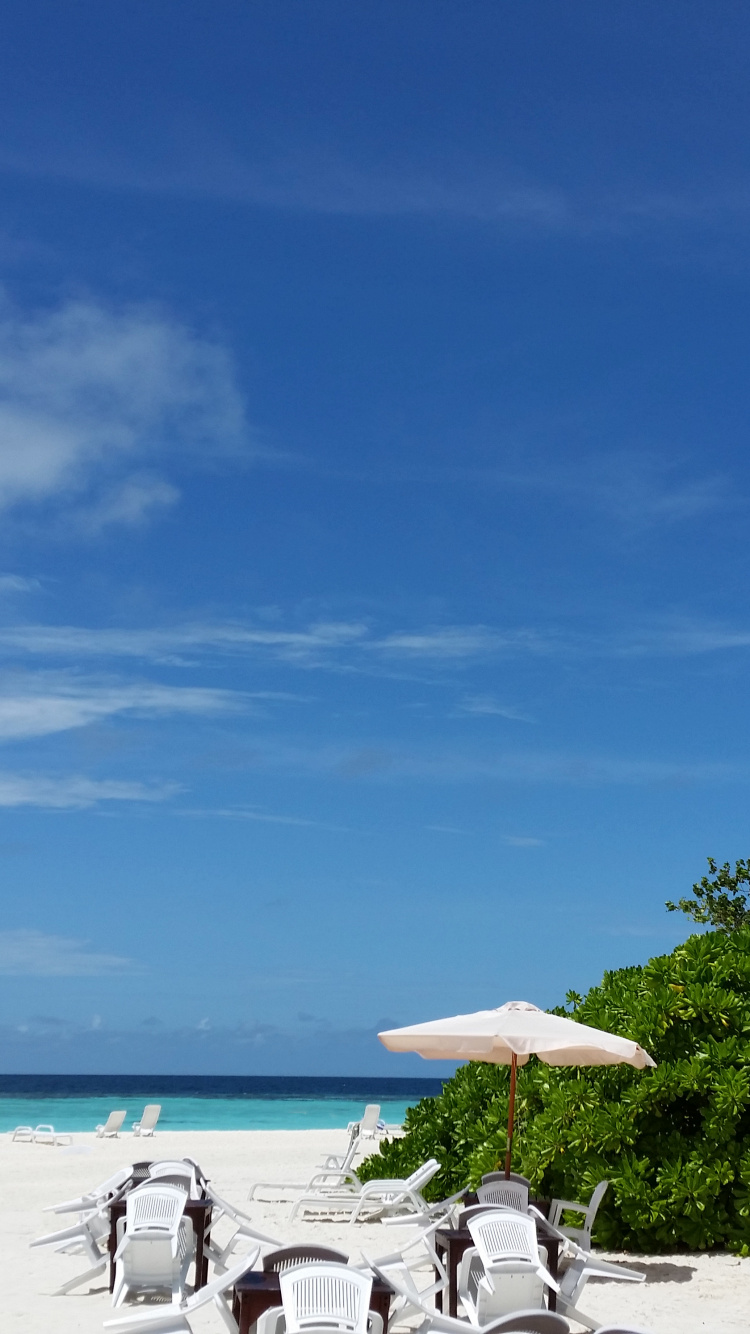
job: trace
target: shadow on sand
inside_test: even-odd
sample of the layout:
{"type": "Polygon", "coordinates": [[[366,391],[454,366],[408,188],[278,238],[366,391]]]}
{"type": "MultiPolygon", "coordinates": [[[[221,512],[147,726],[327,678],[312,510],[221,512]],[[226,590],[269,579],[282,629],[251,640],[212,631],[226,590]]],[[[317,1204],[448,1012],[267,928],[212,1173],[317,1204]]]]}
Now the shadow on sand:
{"type": "MultiPolygon", "coordinates": [[[[645,1274],[647,1284],[660,1283],[685,1283],[690,1282],[693,1275],[696,1271],[696,1267],[686,1263],[678,1263],[649,1261],[634,1255],[632,1261],[608,1261],[624,1268],[632,1269],[645,1274]]],[[[611,1281],[602,1278],[598,1279],[592,1276],[589,1281],[594,1283],[611,1281]]]]}

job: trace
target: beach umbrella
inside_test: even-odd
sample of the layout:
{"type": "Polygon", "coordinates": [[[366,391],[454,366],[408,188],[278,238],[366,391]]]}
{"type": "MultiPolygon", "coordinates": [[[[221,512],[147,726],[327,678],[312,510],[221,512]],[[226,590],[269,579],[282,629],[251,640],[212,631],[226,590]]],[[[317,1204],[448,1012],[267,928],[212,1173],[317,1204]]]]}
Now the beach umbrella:
{"type": "Polygon", "coordinates": [[[499,1008],[427,1022],[382,1032],[377,1036],[387,1049],[396,1052],[415,1052],[427,1059],[471,1060],[510,1065],[510,1091],[505,1176],[509,1178],[515,1110],[516,1073],[518,1065],[526,1064],[531,1053],[550,1066],[606,1065],[625,1064],[642,1069],[656,1064],[647,1052],[634,1041],[546,1012],[527,1002],[511,1000],[499,1008]]]}

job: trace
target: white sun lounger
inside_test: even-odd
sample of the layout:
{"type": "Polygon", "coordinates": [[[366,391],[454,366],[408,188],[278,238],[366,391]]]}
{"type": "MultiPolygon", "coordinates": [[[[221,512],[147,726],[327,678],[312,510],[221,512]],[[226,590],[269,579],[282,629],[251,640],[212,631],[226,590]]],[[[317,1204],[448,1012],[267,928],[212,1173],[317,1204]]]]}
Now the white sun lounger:
{"type": "Polygon", "coordinates": [[[117,1110],[110,1113],[106,1122],[102,1125],[97,1125],[96,1130],[97,1137],[102,1138],[117,1138],[124,1122],[127,1114],[126,1110],[117,1110]]]}
{"type": "Polygon", "coordinates": [[[133,1130],[134,1136],[153,1136],[155,1128],[159,1118],[161,1110],[161,1105],[157,1104],[150,1104],[145,1107],[140,1121],[133,1123],[133,1130]]]}

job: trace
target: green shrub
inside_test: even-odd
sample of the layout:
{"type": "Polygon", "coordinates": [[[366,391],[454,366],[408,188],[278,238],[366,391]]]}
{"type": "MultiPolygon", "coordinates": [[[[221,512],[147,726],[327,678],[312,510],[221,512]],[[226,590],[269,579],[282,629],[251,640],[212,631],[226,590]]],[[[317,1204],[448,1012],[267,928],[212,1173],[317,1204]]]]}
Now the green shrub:
{"type": "MultiPolygon", "coordinates": [[[[595,1237],[601,1246],[652,1252],[726,1247],[743,1254],[750,1254],[750,926],[729,933],[719,931],[693,936],[671,953],[639,966],[610,972],[583,998],[568,993],[568,1008],[554,1011],[638,1041],[657,1061],[657,1069],[640,1072],[626,1066],[550,1068],[533,1058],[518,1073],[513,1168],[529,1177],[537,1195],[586,1200],[599,1179],[608,1178],[611,1186],[598,1215],[595,1237]]],[[[509,1067],[472,1063],[460,1068],[437,1098],[425,1099],[407,1112],[405,1138],[387,1142],[361,1166],[362,1178],[404,1176],[431,1155],[443,1165],[429,1189],[433,1200],[479,1181],[483,1173],[502,1165],[506,1144],[509,1067]]]]}

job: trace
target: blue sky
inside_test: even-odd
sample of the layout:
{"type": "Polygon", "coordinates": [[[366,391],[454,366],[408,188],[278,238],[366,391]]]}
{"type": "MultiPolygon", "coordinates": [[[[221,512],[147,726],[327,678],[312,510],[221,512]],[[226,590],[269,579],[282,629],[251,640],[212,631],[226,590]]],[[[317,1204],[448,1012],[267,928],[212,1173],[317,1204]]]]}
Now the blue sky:
{"type": "Polygon", "coordinates": [[[597,981],[603,970],[673,948],[689,927],[662,907],[703,873],[707,858],[748,855],[748,337],[750,166],[747,7],[737,4],[367,2],[30,2],[4,10],[0,48],[0,812],[2,1060],[4,1069],[433,1075],[442,1067],[382,1052],[376,1028],[525,998],[546,1006],[597,981]]]}

